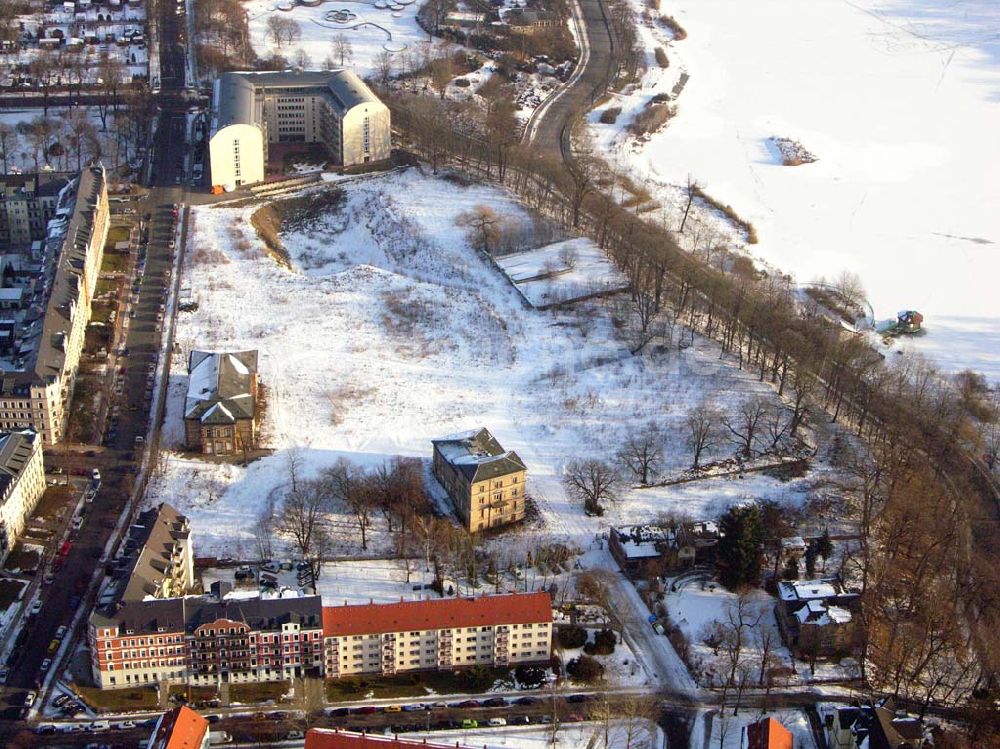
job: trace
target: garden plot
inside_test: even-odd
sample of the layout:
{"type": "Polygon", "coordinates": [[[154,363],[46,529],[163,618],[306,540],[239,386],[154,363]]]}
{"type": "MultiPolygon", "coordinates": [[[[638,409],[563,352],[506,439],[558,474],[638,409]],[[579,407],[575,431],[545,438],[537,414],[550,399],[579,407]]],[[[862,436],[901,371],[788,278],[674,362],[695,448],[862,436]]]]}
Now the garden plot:
{"type": "Polygon", "coordinates": [[[426,35],[416,23],[416,14],[419,4],[413,0],[396,1],[376,0],[369,2],[342,2],[326,0],[312,7],[297,4],[292,0],[250,0],[244,4],[248,14],[252,48],[262,58],[278,54],[292,61],[299,49],[308,56],[310,66],[321,70],[329,56],[339,65],[340,59],[334,51],[334,39],[342,33],[350,43],[351,55],[343,63],[364,77],[378,71],[380,55],[390,54],[394,68],[400,67],[402,55],[415,54],[425,45],[426,35]],[[301,30],[301,38],[291,44],[276,45],[268,32],[268,20],[273,14],[296,21],[301,30]]]}
{"type": "Polygon", "coordinates": [[[627,281],[599,247],[586,237],[554,243],[534,250],[496,257],[496,261],[518,290],[533,307],[541,309],[582,299],[605,295],[626,289],[627,281]]]}
{"type": "MultiPolygon", "coordinates": [[[[532,219],[508,195],[493,188],[426,176],[414,169],[344,184],[341,204],[281,236],[292,267],[282,266],[265,253],[249,221],[258,206],[194,208],[183,281],[200,305],[196,312],[179,315],[164,433],[165,444],[179,446],[187,353],[194,348],[224,350],[258,349],[266,402],[261,439],[274,453],[245,466],[204,462],[178,453],[165,455],[150,484],[148,502],[169,501],[191,516],[198,553],[256,559],[252,523],[263,509],[280,501],[288,485],[289,455],[294,454],[304,478],[342,458],[369,467],[398,455],[430,458],[432,437],[487,425],[505,448],[516,450],[528,466],[528,490],[538,510],[537,520],[506,536],[503,545],[556,540],[585,549],[607,528],[608,518],[591,518],[565,493],[561,479],[567,462],[584,456],[611,459],[627,432],[654,420],[666,434],[663,470],[687,467],[691,460],[683,446],[684,417],[693,404],[710,397],[723,411],[753,393],[770,394],[769,388],[719,358],[718,348],[700,338],[683,351],[633,357],[616,337],[604,306],[591,302],[573,313],[529,310],[505,277],[473,251],[457,218],[482,205],[529,227],[532,219]]],[[[691,503],[690,488],[658,491],[632,504],[642,490],[627,491],[612,513],[638,523],[691,503]]],[[[745,495],[800,501],[777,480],[755,474],[729,494],[735,502],[745,495]]],[[[360,551],[354,519],[346,507],[330,518],[338,536],[336,554],[360,551]]],[[[390,550],[393,541],[378,517],[371,529],[367,553],[390,550]]],[[[714,452],[731,455],[732,447],[719,446],[714,452]]],[[[697,498],[700,511],[710,497],[697,498]]]]}
{"type": "MultiPolygon", "coordinates": [[[[689,643],[693,674],[701,685],[710,686],[723,683],[729,674],[730,654],[724,646],[714,647],[706,643],[716,625],[728,626],[731,622],[740,620],[735,616],[739,597],[705,576],[679,579],[676,590],[667,589],[663,603],[672,624],[679,628],[689,643]]],[[[769,654],[766,668],[775,674],[775,685],[854,679],[859,676],[854,659],[846,659],[841,663],[818,660],[814,672],[803,661],[794,661],[790,652],[782,643],[774,614],[775,599],[761,589],[751,589],[744,596],[746,614],[742,621],[757,623],[743,628],[743,647],[738,657],[741,667],[749,670],[751,687],[759,684],[761,664],[765,650],[769,654]]]]}

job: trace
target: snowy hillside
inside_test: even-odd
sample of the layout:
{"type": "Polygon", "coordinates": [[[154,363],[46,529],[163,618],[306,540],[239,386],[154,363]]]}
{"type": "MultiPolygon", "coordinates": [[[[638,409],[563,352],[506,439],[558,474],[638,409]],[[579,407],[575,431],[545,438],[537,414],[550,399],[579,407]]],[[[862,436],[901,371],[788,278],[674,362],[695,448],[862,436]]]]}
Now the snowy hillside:
{"type": "Polygon", "coordinates": [[[919,309],[926,317],[927,336],[904,343],[906,349],[925,350],[949,369],[973,366],[1000,380],[1000,302],[991,285],[1000,267],[1000,215],[994,165],[1000,162],[1000,6],[992,0],[922,0],[800,3],[793,0],[662,0],[660,12],[675,17],[689,33],[684,41],[670,41],[670,34],[657,23],[640,29],[651,64],[639,87],[611,104],[624,110],[614,126],[592,120],[595,137],[605,150],[618,153],[618,167],[647,178],[660,197],[675,202],[689,175],[755,225],[761,243],[747,249],[802,282],[855,270],[867,285],[877,318],[892,317],[899,308],[919,309]],[[677,114],[664,129],[639,144],[624,130],[634,115],[656,94],[671,94],[683,73],[690,76],[676,100],[677,114]],[[784,166],[775,139],[789,138],[803,145],[818,160],[798,166],[784,166]],[[655,46],[665,46],[671,65],[663,70],[652,60],[655,46]]]}

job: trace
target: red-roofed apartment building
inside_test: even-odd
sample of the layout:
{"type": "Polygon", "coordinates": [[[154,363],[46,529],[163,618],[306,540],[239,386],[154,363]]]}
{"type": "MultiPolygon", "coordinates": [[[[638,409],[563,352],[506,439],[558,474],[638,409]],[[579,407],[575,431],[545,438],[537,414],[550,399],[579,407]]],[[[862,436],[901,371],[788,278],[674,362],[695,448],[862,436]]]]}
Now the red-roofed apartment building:
{"type": "Polygon", "coordinates": [[[747,726],[748,749],[793,749],[793,736],[787,728],[774,718],[768,717],[747,726]]]}
{"type": "Polygon", "coordinates": [[[425,740],[407,739],[386,736],[362,734],[334,729],[311,729],[306,733],[305,749],[390,749],[416,747],[421,747],[425,749],[473,749],[457,743],[447,744],[429,743],[425,740]]]}
{"type": "Polygon", "coordinates": [[[181,706],[163,714],[157,723],[147,745],[147,749],[206,749],[209,745],[209,722],[195,711],[185,706],[181,706]]]}
{"type": "Polygon", "coordinates": [[[360,673],[394,674],[403,671],[453,668],[478,665],[497,666],[547,661],[551,652],[552,624],[551,597],[545,592],[454,598],[386,604],[375,604],[323,608],[325,673],[328,678],[360,673]]]}

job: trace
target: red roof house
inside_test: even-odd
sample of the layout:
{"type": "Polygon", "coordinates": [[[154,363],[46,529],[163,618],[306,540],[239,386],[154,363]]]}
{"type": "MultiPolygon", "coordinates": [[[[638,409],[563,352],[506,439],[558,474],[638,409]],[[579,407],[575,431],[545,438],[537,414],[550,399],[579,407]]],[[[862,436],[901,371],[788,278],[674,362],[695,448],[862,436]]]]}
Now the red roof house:
{"type": "Polygon", "coordinates": [[[767,717],[747,727],[748,749],[793,749],[793,736],[787,728],[774,718],[767,717]]]}
{"type": "Polygon", "coordinates": [[[505,624],[521,624],[550,622],[552,618],[550,594],[546,592],[534,592],[483,596],[475,598],[451,598],[383,604],[349,605],[334,607],[323,607],[323,622],[324,636],[328,637],[459,628],[505,624]]]}
{"type": "Polygon", "coordinates": [[[209,722],[195,711],[185,706],[181,706],[165,713],[159,720],[147,745],[148,749],[202,749],[208,745],[209,722]]]}

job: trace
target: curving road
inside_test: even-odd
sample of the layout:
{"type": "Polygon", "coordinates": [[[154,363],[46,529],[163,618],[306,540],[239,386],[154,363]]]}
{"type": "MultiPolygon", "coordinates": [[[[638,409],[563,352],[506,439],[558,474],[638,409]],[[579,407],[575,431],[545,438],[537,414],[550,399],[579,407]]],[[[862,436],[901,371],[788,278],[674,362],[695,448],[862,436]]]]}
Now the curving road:
{"type": "Polygon", "coordinates": [[[607,81],[613,77],[615,45],[602,0],[577,0],[572,4],[573,19],[581,49],[580,61],[567,83],[541,104],[527,123],[522,141],[544,152],[560,155],[564,137],[568,137],[569,126],[577,114],[591,107],[607,81]]]}

